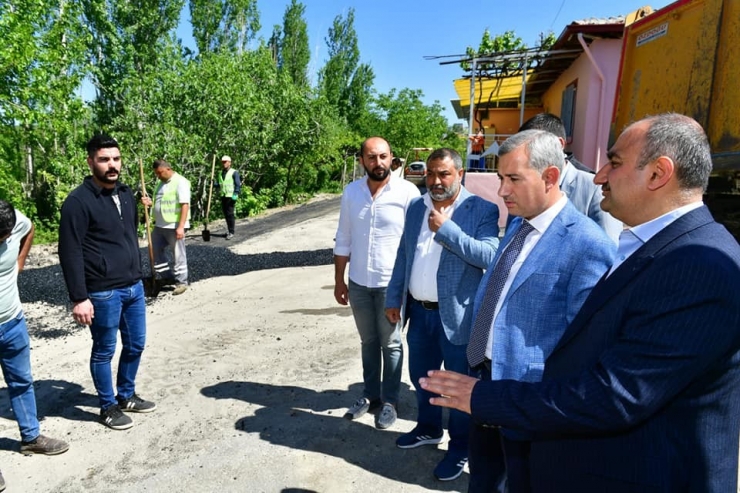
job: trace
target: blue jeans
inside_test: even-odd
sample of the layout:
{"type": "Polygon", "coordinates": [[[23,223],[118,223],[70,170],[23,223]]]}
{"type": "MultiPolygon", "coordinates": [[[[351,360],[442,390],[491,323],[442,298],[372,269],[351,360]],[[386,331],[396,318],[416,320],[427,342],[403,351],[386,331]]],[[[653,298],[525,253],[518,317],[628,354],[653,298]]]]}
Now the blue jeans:
{"type": "MultiPolygon", "coordinates": [[[[409,349],[409,370],[411,380],[416,390],[418,413],[417,421],[420,432],[438,436],[443,430],[443,408],[429,404],[429,398],[437,396],[419,387],[419,379],[427,376],[428,371],[440,369],[443,362],[446,370],[465,374],[469,373],[465,344],[459,345],[452,344],[446,336],[438,310],[427,310],[417,301],[409,297],[406,310],[409,320],[409,326],[407,338],[409,349]]],[[[450,408],[448,426],[450,441],[447,452],[466,458],[468,454],[468,441],[470,418],[468,414],[450,408]]]]}
{"type": "Polygon", "coordinates": [[[372,401],[380,399],[384,402],[397,405],[399,396],[402,367],[403,351],[400,333],[399,324],[391,324],[385,316],[385,304],[386,288],[369,288],[356,284],[350,280],[348,286],[350,303],[361,340],[361,349],[363,368],[364,390],[362,395],[372,401]],[[382,356],[382,392],[381,389],[381,354],[382,356]]]}
{"type": "Polygon", "coordinates": [[[128,287],[104,291],[87,293],[94,308],[94,317],[90,329],[93,341],[90,364],[91,375],[98,395],[101,409],[105,409],[117,403],[113,388],[111,362],[116,350],[117,334],[120,329],[122,346],[118,369],[116,385],[119,398],[128,399],[135,393],[135,379],[145,344],[146,332],[146,311],[143,285],[140,281],[128,287]]]}
{"type": "Polygon", "coordinates": [[[0,325],[0,363],[5,381],[8,387],[12,409],[20,430],[22,441],[31,441],[39,436],[39,428],[30,359],[30,341],[24,316],[21,312],[17,317],[0,325]]]}

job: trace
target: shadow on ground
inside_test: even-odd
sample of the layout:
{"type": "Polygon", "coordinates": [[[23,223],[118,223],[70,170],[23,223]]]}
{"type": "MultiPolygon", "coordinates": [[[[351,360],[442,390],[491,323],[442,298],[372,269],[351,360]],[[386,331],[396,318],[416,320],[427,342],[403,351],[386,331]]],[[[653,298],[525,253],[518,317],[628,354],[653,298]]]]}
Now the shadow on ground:
{"type": "MultiPolygon", "coordinates": [[[[261,406],[253,415],[240,418],[235,422],[235,428],[246,433],[258,433],[261,439],[276,445],[338,457],[369,472],[403,483],[419,485],[430,490],[455,491],[467,484],[467,474],[454,481],[443,483],[433,479],[432,471],[445,452],[429,446],[410,450],[397,449],[394,441],[403,433],[394,431],[381,431],[360,421],[348,421],[342,416],[353,397],[361,394],[361,384],[352,384],[348,390],[327,390],[319,392],[298,386],[284,386],[242,381],[226,381],[204,388],[200,391],[204,396],[216,399],[237,399],[261,406]]],[[[401,418],[415,420],[414,407],[401,404],[401,418]]],[[[401,391],[404,396],[414,395],[407,388],[401,391]]]]}
{"type": "MultiPolygon", "coordinates": [[[[53,430],[46,430],[44,424],[44,418],[52,416],[80,422],[98,421],[98,414],[82,409],[82,407],[89,407],[97,409],[99,404],[97,395],[84,392],[82,386],[76,383],[55,379],[53,380],[34,380],[34,389],[37,406],[37,416],[40,422],[41,433],[55,436],[53,430]]],[[[0,418],[6,419],[15,423],[15,417],[12,411],[8,392],[0,392],[0,418]]],[[[7,438],[0,439],[0,450],[8,450],[15,451],[20,447],[20,435],[17,435],[18,440],[7,438]]]]}

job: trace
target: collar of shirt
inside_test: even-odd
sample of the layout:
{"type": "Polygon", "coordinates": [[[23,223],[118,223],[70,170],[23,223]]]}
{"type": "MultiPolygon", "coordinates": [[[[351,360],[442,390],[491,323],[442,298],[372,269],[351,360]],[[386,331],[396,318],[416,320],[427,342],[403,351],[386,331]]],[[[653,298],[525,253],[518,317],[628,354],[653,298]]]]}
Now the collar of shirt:
{"type": "Polygon", "coordinates": [[[634,227],[623,230],[619,237],[619,241],[617,253],[615,260],[609,271],[607,278],[623,263],[644,244],[666,227],[679,218],[689,212],[702,206],[703,202],[699,201],[673,210],[652,220],[634,227]]]}
{"type": "Polygon", "coordinates": [[[676,220],[687,213],[704,205],[702,201],[698,201],[686,205],[673,210],[648,222],[638,225],[628,229],[638,238],[645,243],[662,230],[676,220]]]}
{"type": "Polygon", "coordinates": [[[537,216],[528,221],[537,232],[541,235],[547,230],[555,218],[563,209],[567,203],[568,200],[566,195],[563,192],[560,199],[549,208],[537,216]]]}
{"type": "Polygon", "coordinates": [[[568,160],[567,157],[564,162],[563,168],[561,169],[560,174],[559,185],[562,186],[566,173],[567,169],[572,166],[568,160]]]}
{"type": "MultiPolygon", "coordinates": [[[[384,185],[379,189],[384,190],[389,190],[393,188],[393,185],[398,185],[398,180],[403,180],[403,178],[399,178],[391,173],[389,178],[385,185],[384,185]]],[[[365,188],[370,194],[370,178],[365,174],[365,188]]]]}

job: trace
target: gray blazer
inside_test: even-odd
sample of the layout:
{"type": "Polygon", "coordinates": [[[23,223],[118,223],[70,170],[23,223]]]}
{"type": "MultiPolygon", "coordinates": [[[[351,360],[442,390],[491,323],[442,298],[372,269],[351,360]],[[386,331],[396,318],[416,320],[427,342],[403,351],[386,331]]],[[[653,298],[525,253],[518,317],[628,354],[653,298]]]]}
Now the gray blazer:
{"type": "Polygon", "coordinates": [[[600,203],[602,199],[601,187],[593,182],[594,175],[576,168],[572,164],[565,167],[562,178],[560,188],[567,196],[576,209],[589,217],[599,225],[616,244],[623,228],[622,223],[600,208],[600,203]]]}

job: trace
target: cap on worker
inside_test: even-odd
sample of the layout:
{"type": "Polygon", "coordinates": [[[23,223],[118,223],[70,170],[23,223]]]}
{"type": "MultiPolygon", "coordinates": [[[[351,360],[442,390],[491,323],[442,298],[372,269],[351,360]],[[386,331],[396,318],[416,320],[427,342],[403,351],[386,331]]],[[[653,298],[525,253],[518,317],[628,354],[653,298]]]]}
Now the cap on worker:
{"type": "Polygon", "coordinates": [[[226,155],[223,155],[221,159],[222,162],[226,161],[231,162],[232,160],[230,156],[226,155]]]}

